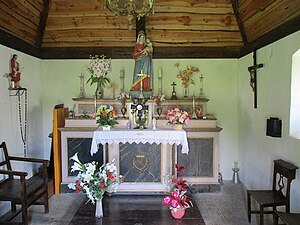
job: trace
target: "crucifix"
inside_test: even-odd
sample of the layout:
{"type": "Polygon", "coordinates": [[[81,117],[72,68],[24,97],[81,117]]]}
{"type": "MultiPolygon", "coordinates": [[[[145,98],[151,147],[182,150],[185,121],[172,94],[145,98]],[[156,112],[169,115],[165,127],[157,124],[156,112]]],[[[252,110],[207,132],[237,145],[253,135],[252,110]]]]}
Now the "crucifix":
{"type": "Polygon", "coordinates": [[[175,86],[177,85],[174,81],[171,85],[173,86],[173,88],[171,100],[178,100],[177,96],[176,95],[175,86]]]}
{"type": "Polygon", "coordinates": [[[136,114],[134,116],[135,119],[137,116],[136,122],[138,126],[134,128],[137,129],[142,129],[146,128],[145,125],[147,117],[144,115],[147,113],[144,113],[148,110],[148,106],[144,103],[146,103],[146,100],[141,98],[136,98],[138,99],[134,99],[134,103],[131,106],[132,114],[136,114]]]}
{"type": "Polygon", "coordinates": [[[258,69],[263,67],[263,64],[257,64],[256,55],[256,49],[253,53],[253,66],[248,67],[248,70],[250,74],[250,85],[254,93],[254,107],[256,110],[257,106],[257,71],[258,69]]]}

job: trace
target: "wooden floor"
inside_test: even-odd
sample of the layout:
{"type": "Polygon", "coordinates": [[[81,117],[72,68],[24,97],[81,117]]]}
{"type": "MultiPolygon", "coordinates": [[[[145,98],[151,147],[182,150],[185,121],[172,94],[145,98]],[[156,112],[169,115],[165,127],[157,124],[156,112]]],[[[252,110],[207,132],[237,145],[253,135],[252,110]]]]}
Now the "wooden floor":
{"type": "Polygon", "coordinates": [[[135,196],[117,196],[105,197],[103,200],[103,209],[104,217],[100,219],[94,217],[95,211],[95,206],[90,203],[84,204],[79,208],[71,222],[70,225],[79,225],[77,224],[86,225],[100,224],[111,225],[155,225],[153,224],[162,225],[206,225],[196,205],[192,208],[187,209],[184,218],[178,220],[173,218],[170,213],[168,207],[162,205],[162,200],[163,196],[145,196],[137,195],[135,196]]]}

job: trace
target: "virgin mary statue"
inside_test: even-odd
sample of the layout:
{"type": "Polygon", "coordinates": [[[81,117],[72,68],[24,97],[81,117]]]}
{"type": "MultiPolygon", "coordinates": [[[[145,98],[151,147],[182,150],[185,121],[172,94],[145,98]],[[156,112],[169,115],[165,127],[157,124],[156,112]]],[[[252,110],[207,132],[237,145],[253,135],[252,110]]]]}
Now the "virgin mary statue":
{"type": "Polygon", "coordinates": [[[142,79],[142,84],[143,90],[147,91],[151,91],[152,89],[153,70],[152,65],[152,55],[153,51],[152,44],[149,38],[146,38],[144,31],[140,31],[138,35],[136,44],[134,50],[133,57],[135,61],[134,73],[133,78],[133,83],[131,87],[131,90],[140,90],[141,81],[142,79]]]}

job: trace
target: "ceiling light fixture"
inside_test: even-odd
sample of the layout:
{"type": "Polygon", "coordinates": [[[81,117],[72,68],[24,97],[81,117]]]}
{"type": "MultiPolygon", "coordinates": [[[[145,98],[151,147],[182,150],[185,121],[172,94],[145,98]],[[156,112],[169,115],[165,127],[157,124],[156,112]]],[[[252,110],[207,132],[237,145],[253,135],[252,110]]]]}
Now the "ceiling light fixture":
{"type": "Polygon", "coordinates": [[[133,18],[137,18],[139,19],[144,16],[147,16],[150,12],[154,12],[153,9],[155,0],[105,0],[106,4],[106,7],[112,12],[116,14],[116,16],[124,16],[128,19],[129,25],[129,29],[132,29],[132,22],[133,18]]]}

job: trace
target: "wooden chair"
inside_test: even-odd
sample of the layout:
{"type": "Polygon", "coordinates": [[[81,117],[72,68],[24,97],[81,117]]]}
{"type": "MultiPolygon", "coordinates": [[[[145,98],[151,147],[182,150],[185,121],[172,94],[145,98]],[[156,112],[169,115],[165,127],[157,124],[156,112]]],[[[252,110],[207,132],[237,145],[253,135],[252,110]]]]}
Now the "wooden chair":
{"type": "Polygon", "coordinates": [[[297,167],[283,160],[279,159],[280,160],[274,160],[273,183],[272,190],[247,190],[248,216],[249,223],[251,223],[251,214],[260,214],[260,225],[264,225],[264,214],[273,214],[273,216],[277,206],[285,206],[286,212],[290,212],[290,186],[292,181],[295,177],[297,167]],[[251,197],[258,202],[259,206],[259,211],[251,210],[251,197]],[[263,211],[267,207],[271,207],[274,209],[271,211],[263,211]],[[279,179],[277,181],[277,175],[279,175],[279,179]],[[285,185],[285,180],[286,182],[286,188],[285,185]]]}
{"type": "Polygon", "coordinates": [[[300,213],[293,213],[283,212],[276,211],[275,210],[274,225],[278,225],[278,218],[280,218],[285,225],[300,225],[300,213]]]}
{"type": "Polygon", "coordinates": [[[0,143],[0,157],[1,155],[1,149],[4,154],[4,160],[0,162],[0,171],[0,175],[4,177],[0,182],[0,201],[11,201],[11,212],[7,213],[0,218],[0,224],[8,223],[17,215],[22,212],[22,224],[28,225],[27,208],[33,204],[44,205],[44,209],[45,213],[49,213],[48,194],[48,185],[47,168],[48,160],[29,158],[9,156],[5,142],[0,143]],[[39,172],[28,179],[25,179],[27,175],[27,172],[17,171],[12,170],[11,161],[27,162],[43,164],[39,171],[39,172]],[[17,210],[16,205],[21,205],[21,208],[17,210]]]}

